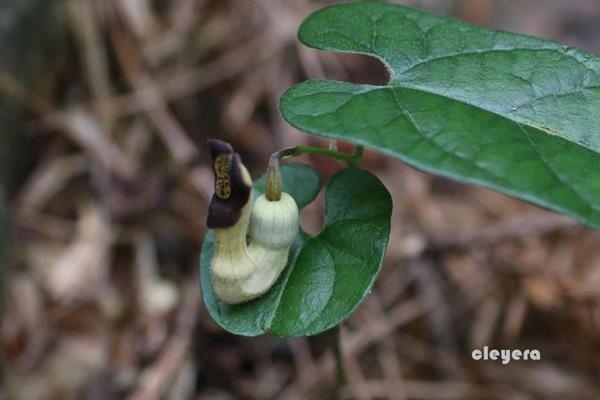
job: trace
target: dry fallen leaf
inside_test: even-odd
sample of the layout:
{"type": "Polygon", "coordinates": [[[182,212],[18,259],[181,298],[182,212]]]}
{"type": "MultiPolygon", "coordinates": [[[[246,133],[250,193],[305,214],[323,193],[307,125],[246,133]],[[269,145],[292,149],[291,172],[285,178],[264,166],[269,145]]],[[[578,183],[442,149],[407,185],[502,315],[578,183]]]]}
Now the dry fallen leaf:
{"type": "Polygon", "coordinates": [[[55,260],[46,260],[46,278],[45,285],[51,296],[58,301],[70,301],[84,293],[95,293],[102,283],[106,275],[109,258],[109,251],[114,237],[109,223],[96,206],[88,205],[81,211],[75,235],[70,243],[55,260]]]}

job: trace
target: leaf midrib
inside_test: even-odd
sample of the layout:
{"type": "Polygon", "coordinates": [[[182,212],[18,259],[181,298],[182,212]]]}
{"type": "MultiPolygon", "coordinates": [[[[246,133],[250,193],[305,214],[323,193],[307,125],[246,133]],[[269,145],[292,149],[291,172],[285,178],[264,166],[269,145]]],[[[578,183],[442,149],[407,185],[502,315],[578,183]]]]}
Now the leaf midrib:
{"type": "MultiPolygon", "coordinates": [[[[337,92],[351,96],[340,104],[338,108],[352,100],[356,95],[367,93],[378,90],[399,89],[408,89],[441,97],[448,100],[468,105],[480,110],[491,113],[497,116],[528,127],[539,130],[551,135],[559,137],[576,145],[594,152],[598,152],[598,150],[581,142],[576,141],[569,137],[555,130],[541,125],[535,121],[512,114],[513,110],[507,111],[505,114],[500,111],[484,107],[480,104],[460,98],[452,97],[431,89],[414,84],[410,84],[405,82],[395,82],[390,80],[386,86],[367,84],[359,84],[343,81],[320,79],[314,79],[307,82],[337,83],[347,85],[353,85],[361,87],[361,90],[356,92],[337,92]]],[[[517,109],[544,98],[553,96],[557,94],[548,94],[539,97],[531,101],[512,107],[517,109]]],[[[582,90],[596,89],[600,89],[600,84],[588,87],[583,87],[582,90]]],[[[300,96],[304,98],[322,95],[318,92],[300,96]]],[[[581,91],[576,91],[572,92],[558,94],[561,95],[567,95],[581,93],[581,91]]],[[[306,82],[295,85],[294,87],[302,85],[306,82]]],[[[312,116],[308,114],[299,114],[297,115],[312,116]]],[[[373,56],[366,53],[360,53],[369,56],[373,56]]],[[[337,93],[332,91],[327,93],[337,93]]]]}
{"type": "MultiPolygon", "coordinates": [[[[452,97],[444,94],[437,91],[428,89],[421,86],[408,84],[404,82],[401,85],[391,82],[386,86],[379,86],[379,88],[389,87],[390,88],[402,88],[409,89],[442,97],[449,100],[469,105],[483,111],[489,112],[500,117],[525,126],[542,131],[548,134],[559,137],[569,142],[597,153],[600,149],[597,149],[582,142],[573,140],[574,139],[556,130],[540,125],[540,123],[514,114],[514,110],[510,110],[505,113],[489,108],[484,107],[480,104],[461,98],[452,97]]],[[[544,98],[550,97],[557,94],[550,94],[538,97],[531,101],[515,106],[516,109],[527,105],[544,98]]],[[[584,90],[600,88],[600,84],[596,86],[582,88],[584,90]]],[[[582,93],[580,91],[569,93],[562,93],[563,96],[573,94],[582,93]]]]}

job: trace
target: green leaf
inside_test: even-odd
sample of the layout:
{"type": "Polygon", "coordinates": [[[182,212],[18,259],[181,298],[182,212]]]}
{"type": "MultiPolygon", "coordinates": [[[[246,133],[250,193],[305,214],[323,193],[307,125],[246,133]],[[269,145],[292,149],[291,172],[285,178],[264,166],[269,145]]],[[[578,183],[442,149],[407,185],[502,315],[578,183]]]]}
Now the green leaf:
{"type": "Polygon", "coordinates": [[[308,81],[293,87],[282,96],[280,107],[283,116],[294,126],[306,132],[357,143],[396,157],[419,169],[497,190],[571,216],[595,228],[600,228],[600,75],[600,58],[553,42],[521,35],[484,29],[452,19],[433,15],[398,5],[369,2],[335,5],[313,13],[300,28],[299,39],[309,46],[324,50],[364,54],[379,58],[389,70],[390,80],[386,87],[331,81],[308,81]]]}
{"type": "Polygon", "coordinates": [[[354,169],[346,169],[333,176],[326,189],[326,211],[324,228],[317,237],[307,239],[294,265],[279,301],[273,322],[270,330],[277,335],[287,336],[313,335],[334,327],[346,318],[362,301],[368,293],[381,267],[388,241],[392,204],[390,195],[378,179],[366,171],[354,169]]]}
{"type": "MultiPolygon", "coordinates": [[[[210,276],[210,264],[214,256],[214,236],[211,231],[206,235],[201,254],[201,282],[204,301],[211,316],[218,325],[233,333],[250,336],[254,336],[269,332],[281,336],[299,336],[315,334],[335,326],[348,316],[361,302],[367,294],[381,266],[390,229],[391,201],[389,194],[377,178],[367,172],[353,169],[345,169],[334,176],[326,187],[326,216],[324,229],[317,237],[309,237],[301,231],[292,249],[288,264],[278,281],[264,296],[244,304],[232,306],[223,303],[216,299],[212,291],[210,276]]],[[[300,179],[294,182],[283,169],[285,183],[296,183],[286,187],[298,188],[290,194],[298,200],[301,191],[312,200],[318,191],[318,186],[300,179]]]]}

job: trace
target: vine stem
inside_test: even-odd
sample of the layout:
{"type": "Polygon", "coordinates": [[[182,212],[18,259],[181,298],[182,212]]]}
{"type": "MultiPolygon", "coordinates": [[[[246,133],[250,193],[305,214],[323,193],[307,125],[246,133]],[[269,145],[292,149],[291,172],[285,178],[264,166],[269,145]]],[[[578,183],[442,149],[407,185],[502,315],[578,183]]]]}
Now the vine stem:
{"type": "Polygon", "coordinates": [[[356,146],[355,150],[351,153],[342,152],[334,149],[328,149],[319,147],[299,145],[294,147],[286,148],[276,152],[271,156],[270,165],[275,163],[278,160],[292,157],[296,157],[305,154],[315,154],[336,159],[342,162],[345,166],[350,167],[359,168],[362,161],[364,150],[363,146],[360,145],[356,146]]]}
{"type": "Polygon", "coordinates": [[[343,353],[341,343],[340,325],[337,325],[333,330],[332,341],[331,345],[334,355],[336,367],[336,387],[338,394],[341,390],[348,382],[347,376],[344,365],[343,358],[343,353]]]}

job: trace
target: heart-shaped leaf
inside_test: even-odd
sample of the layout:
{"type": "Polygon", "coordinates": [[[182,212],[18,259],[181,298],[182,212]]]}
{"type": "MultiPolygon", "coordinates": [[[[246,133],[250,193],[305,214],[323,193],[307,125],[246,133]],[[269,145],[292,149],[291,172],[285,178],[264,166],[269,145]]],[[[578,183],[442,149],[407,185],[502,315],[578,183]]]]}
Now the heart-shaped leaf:
{"type": "Polygon", "coordinates": [[[348,316],[362,301],[369,291],[381,267],[389,236],[392,206],[391,197],[385,188],[376,177],[365,171],[354,169],[345,169],[334,176],[327,186],[325,195],[326,209],[324,229],[316,237],[307,239],[294,265],[281,296],[270,330],[277,335],[286,336],[312,335],[334,327],[348,316]]]}
{"type": "Polygon", "coordinates": [[[291,88],[281,99],[280,110],[291,124],[306,132],[361,144],[399,158],[420,169],[497,190],[569,215],[596,228],[600,228],[600,58],[553,42],[521,35],[484,29],[452,19],[433,15],[402,6],[375,2],[334,5],[314,13],[301,25],[299,37],[306,45],[320,49],[369,55],[382,61],[391,73],[388,86],[376,86],[330,81],[308,81],[291,88]]]}
{"type": "MultiPolygon", "coordinates": [[[[291,252],[289,262],[277,283],[263,296],[247,303],[232,306],[220,302],[213,294],[210,276],[210,264],[214,256],[214,236],[211,231],[206,236],[202,250],[200,268],[203,297],[208,311],[216,323],[230,332],[243,335],[254,336],[269,332],[281,336],[299,336],[315,334],[335,326],[348,316],[361,302],[367,294],[382,264],[390,228],[391,202],[389,194],[377,178],[367,172],[353,169],[346,169],[335,175],[326,187],[326,216],[324,228],[318,236],[312,238],[300,232],[291,252]]],[[[286,188],[295,188],[296,192],[288,191],[300,205],[306,205],[298,200],[304,192],[304,198],[312,200],[318,191],[318,179],[316,185],[303,179],[309,174],[290,174],[290,168],[282,170],[286,188]]]]}

